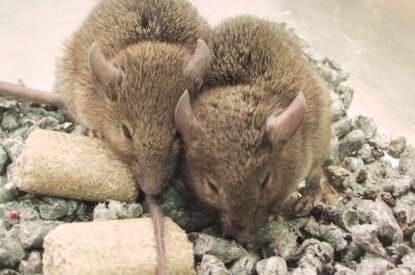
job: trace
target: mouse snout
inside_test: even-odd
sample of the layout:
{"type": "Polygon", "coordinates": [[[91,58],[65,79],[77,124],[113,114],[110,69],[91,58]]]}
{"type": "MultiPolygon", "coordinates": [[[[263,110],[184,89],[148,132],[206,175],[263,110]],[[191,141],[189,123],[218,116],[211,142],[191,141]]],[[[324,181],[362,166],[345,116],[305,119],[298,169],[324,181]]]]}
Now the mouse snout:
{"type": "Polygon", "coordinates": [[[141,179],[140,186],[143,192],[150,195],[157,195],[161,193],[163,189],[164,185],[162,179],[149,178],[145,177],[141,179]]]}
{"type": "Polygon", "coordinates": [[[232,220],[230,223],[230,233],[239,241],[237,242],[245,243],[250,242],[254,239],[255,235],[255,234],[254,230],[251,230],[248,225],[243,223],[240,221],[236,220],[232,220]]]}
{"type": "Polygon", "coordinates": [[[232,229],[238,232],[242,232],[245,231],[246,227],[242,224],[239,222],[235,220],[233,220],[232,219],[231,224],[232,229]]]}

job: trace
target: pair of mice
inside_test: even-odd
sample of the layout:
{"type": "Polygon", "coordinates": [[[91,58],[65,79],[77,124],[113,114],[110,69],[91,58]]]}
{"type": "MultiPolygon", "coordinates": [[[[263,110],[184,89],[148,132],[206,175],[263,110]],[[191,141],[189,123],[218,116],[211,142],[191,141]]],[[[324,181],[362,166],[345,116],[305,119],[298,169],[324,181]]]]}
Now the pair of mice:
{"type": "Polygon", "coordinates": [[[295,209],[311,208],[321,197],[320,168],[328,154],[330,135],[329,95],[323,81],[301,56],[300,50],[281,25],[251,17],[239,17],[226,20],[212,31],[206,22],[186,0],[102,0],[91,12],[80,28],[66,43],[63,57],[57,62],[56,77],[57,91],[60,99],[74,118],[101,135],[104,139],[132,169],[142,190],[148,195],[157,195],[164,189],[177,165],[182,143],[185,157],[179,167],[184,172],[186,181],[198,198],[219,211],[223,227],[241,242],[251,241],[269,213],[270,205],[277,209],[304,178],[307,192],[295,209]]]}

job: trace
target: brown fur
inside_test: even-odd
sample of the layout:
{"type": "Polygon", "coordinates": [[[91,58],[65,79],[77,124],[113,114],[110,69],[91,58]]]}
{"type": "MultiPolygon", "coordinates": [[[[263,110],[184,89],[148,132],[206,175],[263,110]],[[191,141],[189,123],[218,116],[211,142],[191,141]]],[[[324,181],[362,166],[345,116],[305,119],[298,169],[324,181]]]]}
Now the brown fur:
{"type": "Polygon", "coordinates": [[[157,246],[158,262],[157,274],[166,274],[166,254],[164,245],[162,212],[150,195],[160,193],[167,183],[176,165],[179,152],[179,142],[174,121],[174,108],[180,96],[185,89],[195,92],[201,85],[206,71],[200,66],[208,66],[208,58],[201,62],[193,53],[196,49],[197,39],[207,39],[209,28],[206,22],[186,0],[102,0],[92,11],[81,27],[66,43],[64,55],[56,64],[57,91],[62,97],[68,110],[74,118],[89,128],[99,133],[118,154],[124,160],[129,163],[141,187],[148,196],[148,202],[154,225],[157,246]]]}
{"type": "Polygon", "coordinates": [[[207,39],[209,28],[205,20],[198,16],[197,11],[184,0],[102,0],[92,11],[79,30],[67,41],[63,57],[56,64],[57,92],[62,95],[67,108],[74,118],[93,130],[101,133],[110,146],[116,150],[124,160],[130,163],[144,191],[154,194],[159,193],[165,185],[175,166],[179,148],[174,121],[174,108],[182,92],[186,89],[194,88],[193,80],[183,75],[183,69],[194,50],[198,38],[207,39]],[[93,85],[91,73],[88,62],[88,51],[96,40],[103,54],[114,66],[122,68],[125,74],[125,79],[113,87],[97,87],[93,85]],[[132,141],[128,140],[123,133],[123,124],[131,131],[132,141]]]}
{"type": "Polygon", "coordinates": [[[190,186],[200,199],[220,212],[222,225],[240,241],[250,241],[265,221],[271,205],[280,206],[301,181],[307,178],[308,195],[317,195],[320,189],[320,168],[328,154],[330,135],[329,94],[322,80],[301,57],[300,51],[281,25],[249,17],[237,17],[224,22],[214,30],[210,47],[212,51],[211,74],[205,90],[193,103],[193,117],[190,123],[183,123],[182,119],[187,113],[179,110],[187,107],[180,100],[176,110],[176,123],[184,139],[185,156],[182,169],[190,186]],[[276,142],[266,125],[269,116],[283,113],[298,95],[300,91],[304,94],[306,111],[303,123],[287,142],[276,142]],[[270,179],[263,185],[268,173],[270,179]]]}

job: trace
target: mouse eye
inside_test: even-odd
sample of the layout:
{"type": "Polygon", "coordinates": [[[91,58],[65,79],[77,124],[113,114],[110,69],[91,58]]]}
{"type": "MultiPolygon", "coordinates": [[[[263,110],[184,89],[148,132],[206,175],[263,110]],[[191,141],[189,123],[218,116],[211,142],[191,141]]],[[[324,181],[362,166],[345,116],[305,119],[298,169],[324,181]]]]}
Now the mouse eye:
{"type": "Polygon", "coordinates": [[[132,140],[132,136],[128,128],[124,125],[122,125],[122,127],[123,133],[126,138],[130,140],[132,140]]]}
{"type": "Polygon", "coordinates": [[[263,191],[267,186],[269,182],[270,178],[270,174],[268,172],[264,179],[262,183],[261,184],[261,191],[263,191]]]}
{"type": "Polygon", "coordinates": [[[207,182],[209,187],[211,191],[215,193],[217,196],[219,193],[219,192],[216,186],[209,181],[207,182]]]}
{"type": "Polygon", "coordinates": [[[179,131],[176,130],[175,134],[174,135],[174,140],[178,140],[180,138],[180,134],[179,131]]]}

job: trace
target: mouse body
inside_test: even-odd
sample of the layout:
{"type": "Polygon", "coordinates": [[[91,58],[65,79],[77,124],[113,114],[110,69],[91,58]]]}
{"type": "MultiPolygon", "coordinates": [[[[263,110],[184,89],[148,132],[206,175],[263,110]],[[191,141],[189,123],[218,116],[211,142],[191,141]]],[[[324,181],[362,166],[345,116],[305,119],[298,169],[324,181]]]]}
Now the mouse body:
{"type": "Polygon", "coordinates": [[[207,39],[210,30],[207,23],[186,0],[101,0],[80,27],[65,44],[63,56],[56,62],[56,85],[58,94],[62,96],[65,105],[71,115],[78,121],[99,134],[131,167],[136,174],[138,183],[145,193],[156,195],[160,193],[166,185],[176,165],[179,146],[174,119],[174,109],[181,94],[186,89],[192,92],[197,92],[201,85],[209,63],[208,49],[202,39],[207,39]]]}
{"type": "Polygon", "coordinates": [[[248,16],[244,16],[226,20],[214,29],[210,46],[212,59],[209,76],[202,93],[191,101],[188,93],[183,94],[176,107],[175,120],[182,139],[184,149],[183,158],[180,167],[186,182],[201,201],[218,210],[222,226],[239,241],[244,242],[252,241],[260,227],[264,224],[271,210],[279,209],[291,193],[296,190],[302,180],[306,180],[306,192],[295,208],[299,211],[311,207],[321,199],[320,170],[329,153],[330,133],[330,99],[327,87],[321,78],[302,57],[300,49],[284,27],[275,23],[248,16]]]}

